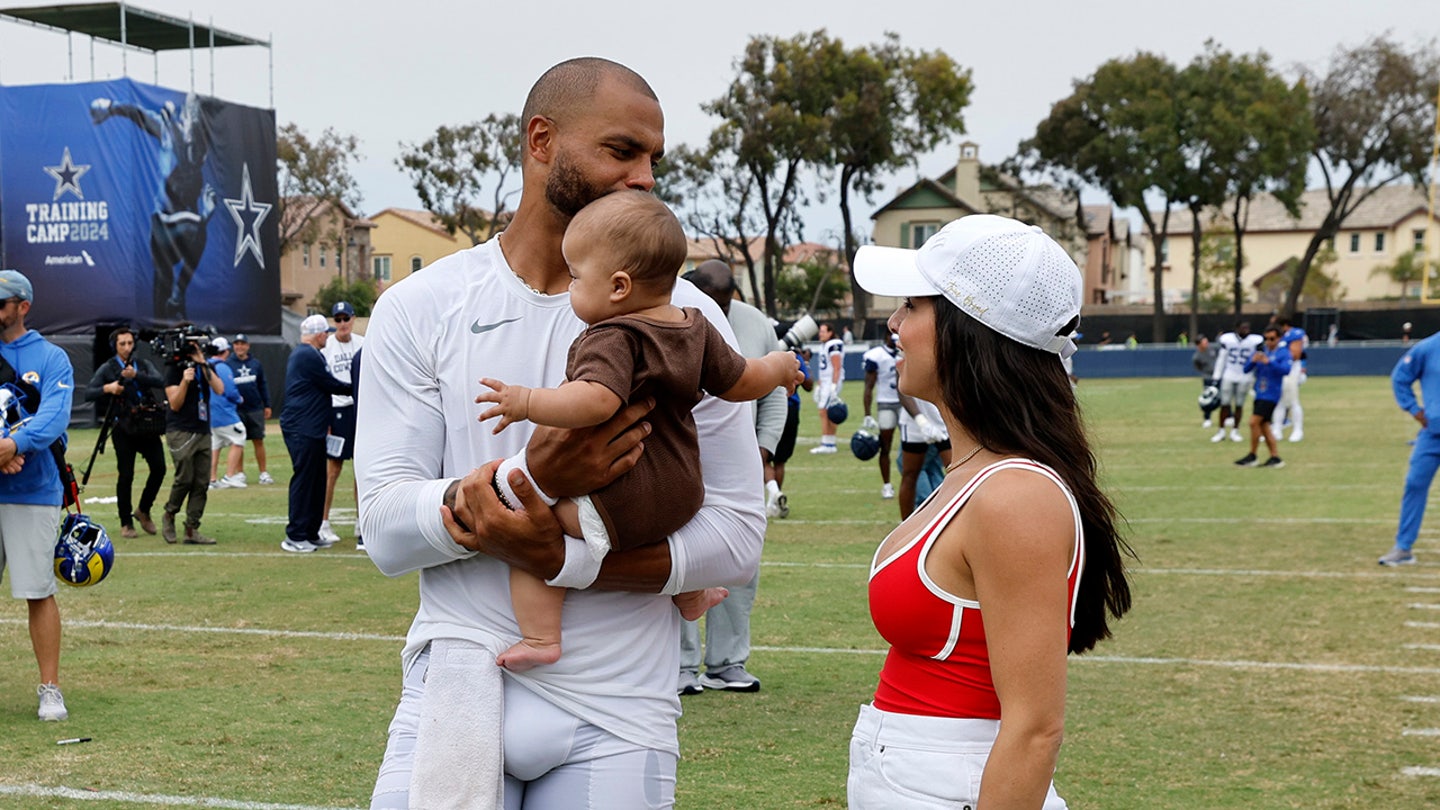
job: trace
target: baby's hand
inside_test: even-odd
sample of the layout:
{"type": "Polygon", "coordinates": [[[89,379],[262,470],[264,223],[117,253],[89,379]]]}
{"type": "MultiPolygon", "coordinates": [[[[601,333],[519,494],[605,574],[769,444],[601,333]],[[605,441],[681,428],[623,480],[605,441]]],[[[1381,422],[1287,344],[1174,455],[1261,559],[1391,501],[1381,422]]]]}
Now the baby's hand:
{"type": "Polygon", "coordinates": [[[497,434],[512,423],[527,419],[530,389],[524,386],[508,385],[500,381],[489,378],[481,378],[480,383],[494,390],[480,394],[475,400],[477,404],[485,402],[495,403],[495,407],[490,408],[479,416],[479,422],[498,416],[500,421],[492,432],[497,434]]]}

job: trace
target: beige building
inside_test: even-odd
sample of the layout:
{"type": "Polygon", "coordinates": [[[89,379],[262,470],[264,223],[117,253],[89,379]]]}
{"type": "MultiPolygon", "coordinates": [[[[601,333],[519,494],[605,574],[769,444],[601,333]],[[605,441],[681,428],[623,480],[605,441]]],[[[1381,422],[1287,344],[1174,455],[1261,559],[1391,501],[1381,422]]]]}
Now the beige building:
{"type": "MultiPolygon", "coordinates": [[[[975,213],[999,214],[1040,226],[1067,250],[1085,274],[1085,300],[1092,304],[1106,304],[1123,288],[1129,233],[1125,220],[1117,220],[1110,205],[1079,205],[1076,195],[1047,186],[1025,186],[1016,179],[980,162],[977,144],[968,141],[960,144],[956,166],[935,179],[925,178],[900,193],[872,214],[874,244],[907,248],[917,247],[951,220],[975,213]],[[1076,210],[1080,207],[1086,224],[1083,233],[1077,225],[1076,210]]],[[[896,299],[876,297],[871,311],[882,312],[897,305],[896,299]]]]}
{"type": "Polygon", "coordinates": [[[292,235],[280,258],[281,303],[284,308],[303,316],[310,312],[311,303],[319,290],[338,275],[352,281],[369,275],[372,222],[358,215],[342,204],[337,207],[328,202],[316,203],[305,198],[289,198],[286,203],[281,232],[292,235]]]}
{"type": "Polygon", "coordinates": [[[473,246],[469,238],[458,232],[452,236],[434,215],[427,211],[391,207],[385,209],[369,218],[376,225],[372,237],[371,276],[377,280],[377,288],[381,291],[390,284],[400,280],[443,257],[473,246]]]}
{"type": "MultiPolygon", "coordinates": [[[[1331,245],[1337,259],[1325,271],[1339,280],[1339,300],[1369,300],[1418,295],[1418,283],[1407,284],[1407,289],[1377,268],[1393,265],[1400,256],[1412,250],[1428,250],[1434,263],[1440,232],[1430,215],[1427,191],[1414,186],[1394,185],[1379,188],[1347,218],[1331,245]]],[[[1302,258],[1309,242],[1330,208],[1324,189],[1312,189],[1303,194],[1300,219],[1293,219],[1271,195],[1260,196],[1251,205],[1242,245],[1246,264],[1241,276],[1249,301],[1259,301],[1258,284],[1262,278],[1281,271],[1290,258],[1302,258]]],[[[1192,277],[1192,217],[1188,211],[1172,211],[1161,254],[1165,264],[1165,286],[1183,290],[1187,301],[1192,277]]],[[[1229,212],[1233,204],[1227,204],[1225,210],[1203,216],[1202,230],[1211,234],[1234,235],[1229,212]]],[[[1147,237],[1143,241],[1146,267],[1153,267],[1154,247],[1147,237]]],[[[1268,303],[1279,305],[1277,297],[1268,303]]]]}

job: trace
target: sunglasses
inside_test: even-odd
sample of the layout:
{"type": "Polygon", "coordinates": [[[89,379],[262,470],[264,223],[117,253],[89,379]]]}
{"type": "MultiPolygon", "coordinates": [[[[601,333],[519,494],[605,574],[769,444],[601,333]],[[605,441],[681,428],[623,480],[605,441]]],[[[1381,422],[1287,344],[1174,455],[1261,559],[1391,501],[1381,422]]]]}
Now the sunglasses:
{"type": "Polygon", "coordinates": [[[334,316],[333,320],[338,323],[351,321],[351,317],[346,315],[334,316]]]}

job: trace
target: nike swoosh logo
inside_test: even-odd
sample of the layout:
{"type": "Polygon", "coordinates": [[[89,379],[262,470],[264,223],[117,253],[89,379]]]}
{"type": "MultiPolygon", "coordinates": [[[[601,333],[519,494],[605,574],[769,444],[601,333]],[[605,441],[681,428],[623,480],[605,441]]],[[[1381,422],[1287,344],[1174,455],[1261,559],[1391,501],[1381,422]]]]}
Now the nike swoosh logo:
{"type": "Polygon", "coordinates": [[[71,388],[71,386],[62,382],[57,382],[56,384],[58,388],[67,389],[71,388]]]}
{"type": "Polygon", "coordinates": [[[478,320],[470,326],[470,331],[475,334],[481,334],[495,329],[503,325],[520,320],[519,316],[485,325],[482,325],[478,320]]]}

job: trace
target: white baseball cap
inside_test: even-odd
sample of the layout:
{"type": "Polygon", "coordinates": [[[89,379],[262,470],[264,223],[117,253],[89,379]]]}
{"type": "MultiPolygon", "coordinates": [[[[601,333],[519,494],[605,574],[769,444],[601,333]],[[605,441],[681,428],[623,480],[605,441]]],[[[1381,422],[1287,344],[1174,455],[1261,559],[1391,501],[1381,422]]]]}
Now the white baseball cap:
{"type": "Polygon", "coordinates": [[[301,324],[301,336],[307,336],[334,332],[335,328],[329,324],[325,316],[318,314],[312,314],[304,319],[301,324]]]}
{"type": "Polygon", "coordinates": [[[916,250],[876,246],[861,246],[855,257],[855,279],[864,290],[878,295],[911,297],[942,295],[969,316],[1017,342],[1067,358],[1077,350],[1072,338],[1083,300],[1083,277],[1071,257],[1038,227],[997,215],[975,214],[951,221],[916,250]]]}
{"type": "Polygon", "coordinates": [[[230,343],[225,337],[214,337],[211,342],[212,347],[218,352],[225,352],[230,350],[230,343]]]}

